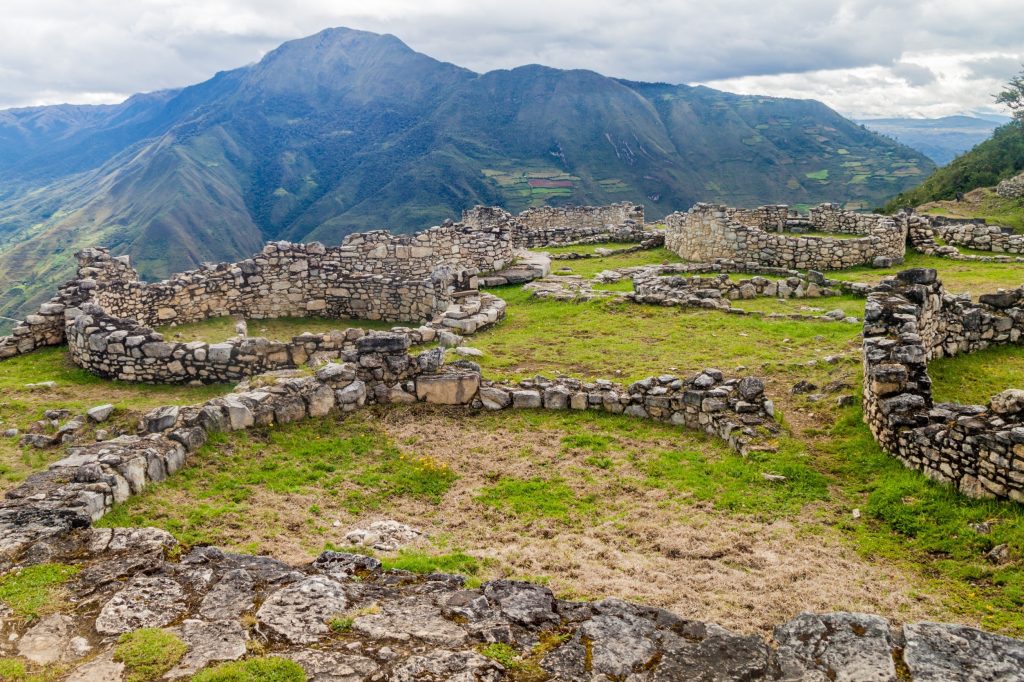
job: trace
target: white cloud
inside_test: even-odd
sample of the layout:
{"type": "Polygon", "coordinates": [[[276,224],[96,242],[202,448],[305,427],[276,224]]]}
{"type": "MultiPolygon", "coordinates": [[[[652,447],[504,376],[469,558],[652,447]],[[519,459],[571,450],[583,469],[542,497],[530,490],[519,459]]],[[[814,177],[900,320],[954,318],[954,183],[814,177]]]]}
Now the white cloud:
{"type": "Polygon", "coordinates": [[[932,54],[909,53],[897,64],[890,66],[874,66],[716,80],[705,83],[711,87],[747,94],[768,93],[776,96],[814,98],[853,118],[880,118],[896,116],[935,117],[974,112],[985,113],[1007,113],[993,104],[993,96],[1016,71],[1011,67],[1005,72],[995,69],[985,73],[977,73],[976,63],[1019,64],[1024,54],[1016,55],[996,53],[932,54]]]}
{"type": "Polygon", "coordinates": [[[0,106],[69,101],[95,101],[100,92],[112,102],[134,92],[181,86],[256,60],[283,41],[314,33],[328,26],[345,26],[395,34],[418,51],[480,71],[538,62],[561,68],[587,68],[616,77],[674,82],[701,82],[761,93],[819,98],[845,113],[860,115],[870,112],[896,114],[970,110],[988,106],[995,86],[1015,71],[999,76],[1005,60],[1022,59],[1020,37],[1024,32],[1024,17],[1017,0],[786,0],[768,4],[760,0],[517,0],[295,0],[285,3],[276,0],[5,0],[0,28],[0,106]],[[942,69],[950,58],[957,67],[955,78],[942,69]]]}

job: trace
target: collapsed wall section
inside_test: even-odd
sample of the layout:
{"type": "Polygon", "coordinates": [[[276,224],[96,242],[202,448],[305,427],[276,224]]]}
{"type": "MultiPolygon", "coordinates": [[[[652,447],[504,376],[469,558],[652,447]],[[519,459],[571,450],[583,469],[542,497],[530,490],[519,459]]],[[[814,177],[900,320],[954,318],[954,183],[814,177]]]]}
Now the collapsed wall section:
{"type": "Polygon", "coordinates": [[[697,204],[686,212],[677,212],[666,217],[665,246],[687,261],[710,262],[718,260],[733,260],[753,265],[799,269],[839,269],[863,265],[890,266],[903,260],[905,253],[907,230],[906,222],[894,217],[857,214],[826,204],[813,209],[805,222],[812,230],[862,236],[850,238],[835,238],[791,234],[784,231],[789,222],[785,207],[773,206],[744,210],[709,204],[697,204]]]}
{"type": "Polygon", "coordinates": [[[927,365],[932,359],[977,351],[995,345],[1024,342],[1024,288],[981,296],[977,304],[967,297],[947,295],[934,269],[911,269],[887,279],[870,294],[866,305],[863,350],[864,374],[864,417],[879,445],[910,468],[917,469],[933,479],[950,483],[969,496],[1007,498],[1024,502],[1024,391],[1011,389],[993,397],[988,406],[934,403],[927,365]]]}

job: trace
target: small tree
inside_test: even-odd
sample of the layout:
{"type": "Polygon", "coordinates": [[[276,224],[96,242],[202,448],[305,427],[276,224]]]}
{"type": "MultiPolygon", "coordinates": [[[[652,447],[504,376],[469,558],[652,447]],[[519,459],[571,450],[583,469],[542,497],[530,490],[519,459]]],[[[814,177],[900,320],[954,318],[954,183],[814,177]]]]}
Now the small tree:
{"type": "Polygon", "coordinates": [[[1019,122],[1024,122],[1024,69],[1020,74],[1012,78],[1007,84],[1006,89],[995,96],[996,103],[1005,105],[1009,107],[1015,120],[1019,122]]]}

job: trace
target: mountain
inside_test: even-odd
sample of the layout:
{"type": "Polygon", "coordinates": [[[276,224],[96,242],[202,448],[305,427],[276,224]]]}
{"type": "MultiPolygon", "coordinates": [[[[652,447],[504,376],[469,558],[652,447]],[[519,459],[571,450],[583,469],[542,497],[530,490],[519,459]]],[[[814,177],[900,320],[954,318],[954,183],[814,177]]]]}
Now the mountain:
{"type": "Polygon", "coordinates": [[[857,121],[871,130],[886,135],[924,154],[940,166],[946,165],[959,155],[967,151],[990,137],[996,128],[1011,121],[1009,117],[995,117],[949,116],[934,119],[920,118],[893,118],[865,119],[857,121]]]}
{"type": "Polygon", "coordinates": [[[158,277],[208,261],[233,260],[252,254],[267,239],[338,241],[350,232],[386,226],[402,233],[424,228],[477,203],[499,204],[515,211],[540,204],[643,202],[653,218],[704,200],[735,204],[844,202],[851,206],[872,206],[925,176],[934,166],[925,156],[855,124],[818,102],[728,94],[703,87],[628,82],[585,71],[530,66],[481,74],[416,53],[394,36],[331,28],[310,37],[285,43],[258,62],[182,89],[137,95],[118,105],[40,107],[0,111],[0,312],[10,316],[36,302],[71,270],[71,253],[93,243],[130,255],[146,277],[158,277]]]}
{"type": "Polygon", "coordinates": [[[999,181],[1013,176],[1024,170],[1024,123],[1012,122],[997,128],[992,137],[956,159],[948,165],[937,170],[918,186],[899,194],[886,205],[886,210],[893,211],[906,207],[916,207],[930,202],[954,199],[957,193],[966,193],[975,189],[995,186],[999,181]]]}

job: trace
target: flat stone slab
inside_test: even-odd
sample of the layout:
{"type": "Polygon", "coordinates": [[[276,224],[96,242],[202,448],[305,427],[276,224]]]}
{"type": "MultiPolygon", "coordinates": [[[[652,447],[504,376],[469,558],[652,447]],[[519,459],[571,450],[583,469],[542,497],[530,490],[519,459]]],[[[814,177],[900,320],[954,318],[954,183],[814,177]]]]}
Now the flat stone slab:
{"type": "Polygon", "coordinates": [[[906,644],[903,655],[905,662],[914,682],[976,682],[1024,680],[1024,642],[959,625],[930,623],[919,623],[904,626],[906,644]]]}
{"type": "Polygon", "coordinates": [[[211,663],[236,660],[244,656],[247,651],[246,643],[248,639],[248,633],[237,620],[209,622],[193,619],[183,621],[180,630],[180,637],[190,648],[178,664],[167,673],[165,677],[172,678],[191,676],[211,663]]]}
{"type": "Polygon", "coordinates": [[[389,639],[403,641],[417,639],[434,645],[451,647],[463,644],[468,636],[466,631],[451,621],[444,618],[439,608],[430,604],[419,602],[407,602],[387,607],[381,613],[361,616],[355,619],[352,625],[353,631],[375,639],[389,639]]]}
{"type": "Polygon", "coordinates": [[[778,657],[784,679],[830,682],[898,682],[892,654],[893,644],[889,622],[884,618],[865,614],[841,612],[821,615],[804,613],[775,629],[775,639],[779,646],[778,657]]]}
{"type": "Polygon", "coordinates": [[[18,655],[38,665],[47,665],[55,663],[66,663],[80,658],[87,654],[92,648],[87,639],[76,634],[76,621],[70,616],[62,614],[51,614],[43,618],[26,632],[17,643],[18,655]]]}
{"type": "Polygon", "coordinates": [[[349,603],[342,585],[326,576],[314,575],[279,590],[271,595],[258,610],[256,616],[259,623],[275,634],[294,644],[312,644],[329,633],[328,619],[343,614],[349,603]]]}
{"type": "Polygon", "coordinates": [[[115,635],[146,627],[161,627],[172,622],[186,612],[185,594],[181,586],[175,581],[169,578],[158,576],[137,576],[103,606],[95,624],[97,632],[103,635],[115,635]]]}

